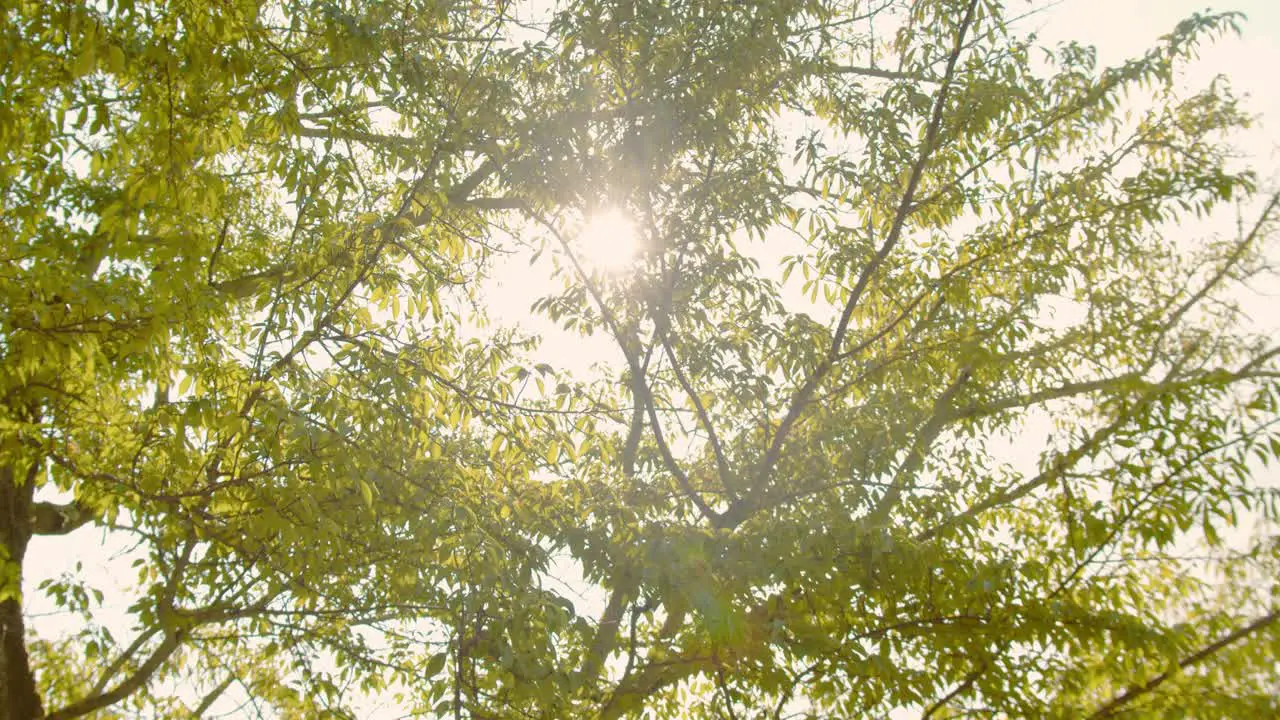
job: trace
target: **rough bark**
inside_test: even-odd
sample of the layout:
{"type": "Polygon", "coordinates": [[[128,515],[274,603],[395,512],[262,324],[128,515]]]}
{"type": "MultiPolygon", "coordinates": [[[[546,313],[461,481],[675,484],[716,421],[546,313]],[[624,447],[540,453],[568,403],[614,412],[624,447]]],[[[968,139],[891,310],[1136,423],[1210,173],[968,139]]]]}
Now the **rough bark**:
{"type": "Polygon", "coordinates": [[[10,576],[16,585],[6,587],[6,596],[0,603],[0,681],[0,720],[34,720],[43,716],[43,708],[36,688],[25,645],[25,629],[20,597],[16,594],[21,588],[21,570],[26,549],[32,533],[31,515],[37,465],[33,463],[30,471],[23,477],[10,465],[0,465],[0,539],[8,556],[3,562],[8,565],[6,575],[16,567],[16,577],[10,576]]]}

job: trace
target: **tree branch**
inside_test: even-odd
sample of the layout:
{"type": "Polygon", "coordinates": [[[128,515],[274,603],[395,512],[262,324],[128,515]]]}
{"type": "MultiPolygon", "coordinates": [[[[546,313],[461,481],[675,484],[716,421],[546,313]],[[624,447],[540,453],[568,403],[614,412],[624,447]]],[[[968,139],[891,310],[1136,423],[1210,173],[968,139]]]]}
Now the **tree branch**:
{"type": "Polygon", "coordinates": [[[89,508],[77,502],[58,504],[43,502],[34,502],[31,508],[31,528],[33,533],[39,535],[64,535],[73,531],[93,520],[93,515],[89,508]]]}
{"type": "Polygon", "coordinates": [[[644,377],[644,370],[637,352],[628,343],[616,319],[605,302],[602,294],[579,261],[567,240],[551,222],[535,214],[535,218],[554,235],[601,313],[604,322],[623,354],[633,378],[633,387],[643,394],[638,403],[646,408],[655,439],[666,468],[674,477],[682,492],[694,505],[702,516],[718,526],[723,522],[723,516],[712,509],[694,488],[687,475],[676,460],[663,434],[650,388],[644,377]]]}
{"type": "Polygon", "coordinates": [[[955,396],[970,378],[971,372],[968,368],[962,368],[956,378],[939,396],[935,401],[929,417],[920,430],[907,456],[900,467],[892,484],[880,501],[867,517],[867,524],[872,527],[886,523],[889,514],[900,500],[902,493],[923,464],[934,442],[950,419],[950,405],[955,396]]]}
{"type": "Polygon", "coordinates": [[[946,78],[937,78],[918,74],[872,67],[849,65],[832,65],[823,66],[820,72],[826,74],[842,74],[864,76],[892,80],[905,80],[920,83],[928,83],[935,84],[948,82],[946,78]]]}
{"type": "Polygon", "coordinates": [[[1127,422],[1137,411],[1138,407],[1149,402],[1149,397],[1140,404],[1123,412],[1112,422],[1096,431],[1078,445],[1054,460],[1050,467],[1028,481],[1006,489],[951,516],[917,535],[916,540],[922,542],[933,538],[948,528],[974,518],[991,509],[1014,502],[1041,487],[1057,481],[1063,474],[1078,462],[1098,449],[1127,422]]]}
{"type": "Polygon", "coordinates": [[[925,167],[932,154],[941,128],[943,112],[954,78],[955,68],[964,45],[964,39],[974,19],[978,0],[970,0],[948,61],[940,88],[935,99],[921,152],[913,166],[904,192],[885,240],[873,258],[861,271],[846,303],[834,333],[828,357],[821,362],[794,397],[787,413],[783,418],[762,462],[760,480],[767,478],[780,457],[783,446],[791,430],[809,404],[817,388],[834,365],[839,355],[854,312],[873,275],[886,260],[899,241],[904,228],[906,219],[913,209],[913,201],[925,167]]]}
{"type": "Polygon", "coordinates": [[[97,694],[48,714],[44,720],[69,720],[83,716],[114,704],[145,686],[160,667],[182,645],[183,637],[180,631],[167,632],[163,640],[135,672],[111,690],[97,694]]]}
{"type": "MultiPolygon", "coordinates": [[[[477,169],[457,184],[449,189],[446,195],[449,202],[456,204],[466,202],[472,193],[487,179],[499,170],[499,163],[492,158],[486,158],[477,169]]],[[[513,200],[508,200],[516,209],[523,206],[513,200]]]]}
{"type": "Polygon", "coordinates": [[[726,489],[732,497],[737,498],[741,489],[732,473],[722,444],[709,415],[704,405],[681,367],[669,338],[664,317],[656,326],[659,340],[681,387],[691,400],[700,423],[705,429],[716,460],[718,470],[726,489]]]}
{"type": "MultiPolygon", "coordinates": [[[[1237,629],[1179,661],[1177,667],[1179,671],[1202,662],[1221,650],[1273,624],[1280,619],[1280,607],[1271,612],[1237,629]]],[[[1088,716],[1088,720],[1113,716],[1120,708],[1153,691],[1176,674],[1175,670],[1169,670],[1158,675],[1144,683],[1132,686],[1100,707],[1088,716]]]]}
{"type": "Polygon", "coordinates": [[[936,713],[943,708],[952,700],[965,692],[985,673],[989,666],[984,662],[968,673],[964,679],[954,688],[946,694],[929,705],[922,713],[921,720],[929,720],[936,713]]]}
{"type": "Polygon", "coordinates": [[[228,675],[220,684],[216,686],[207,694],[203,698],[200,703],[192,712],[192,717],[197,720],[202,717],[217,700],[233,683],[236,679],[235,675],[228,675]]]}
{"type": "Polygon", "coordinates": [[[108,684],[123,667],[143,646],[149,640],[159,632],[159,628],[153,626],[143,631],[111,664],[103,673],[90,692],[91,696],[98,695],[104,692],[108,684]]]}
{"type": "Polygon", "coordinates": [[[635,703],[664,687],[703,670],[711,670],[714,666],[712,659],[707,657],[686,657],[653,662],[649,664],[631,681],[619,685],[599,713],[600,720],[615,720],[633,709],[635,703]]]}
{"type": "Polygon", "coordinates": [[[517,198],[495,197],[485,197],[483,198],[471,198],[461,201],[462,206],[483,210],[517,210],[524,209],[525,205],[523,201],[517,198]]]}
{"type": "Polygon", "coordinates": [[[594,681],[603,663],[612,652],[615,644],[618,630],[632,591],[622,587],[616,587],[610,595],[607,606],[602,616],[594,638],[588,650],[580,672],[583,682],[588,684],[594,681]]]}
{"type": "Polygon", "coordinates": [[[403,136],[385,135],[357,130],[330,128],[316,128],[301,126],[298,131],[299,136],[316,139],[359,142],[368,145],[378,145],[406,149],[415,147],[419,144],[416,138],[403,136]]]}

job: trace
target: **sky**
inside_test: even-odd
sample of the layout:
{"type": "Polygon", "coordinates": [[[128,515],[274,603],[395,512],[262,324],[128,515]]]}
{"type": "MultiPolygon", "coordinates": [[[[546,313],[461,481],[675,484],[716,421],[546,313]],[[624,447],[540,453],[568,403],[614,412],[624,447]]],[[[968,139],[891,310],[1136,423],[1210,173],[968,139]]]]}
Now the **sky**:
{"type": "MultiPolygon", "coordinates": [[[[1240,138],[1240,146],[1260,171],[1263,185],[1280,186],[1280,91],[1276,91],[1276,75],[1280,67],[1280,0],[1239,0],[1212,7],[1241,10],[1247,15],[1241,39],[1227,38],[1204,49],[1200,62],[1185,79],[1190,86],[1202,85],[1219,73],[1228,76],[1236,91],[1249,97],[1245,106],[1262,115],[1262,123],[1240,138]]],[[[92,582],[108,592],[104,607],[95,613],[127,643],[130,636],[125,609],[130,601],[121,589],[132,577],[123,542],[89,526],[64,537],[40,537],[33,539],[27,557],[26,595],[29,628],[47,636],[73,631],[79,625],[75,617],[59,610],[35,588],[41,581],[73,570],[82,562],[92,582]]],[[[1183,0],[1063,0],[1051,8],[1024,21],[1027,30],[1035,30],[1046,45],[1071,38],[1097,46],[1100,65],[1115,64],[1148,48],[1189,14],[1206,9],[1206,3],[1183,0]]],[[[489,297],[495,304],[493,311],[499,323],[518,323],[544,336],[543,358],[566,370],[582,370],[595,362],[618,363],[617,351],[602,333],[590,339],[562,332],[549,322],[528,319],[528,307],[541,292],[523,259],[499,268],[489,297]]],[[[1260,326],[1280,328],[1280,315],[1272,312],[1274,298],[1265,289],[1247,302],[1260,326]]]]}
{"type": "Polygon", "coordinates": [[[1273,168],[1280,157],[1280,93],[1276,88],[1276,73],[1280,66],[1280,3],[1275,0],[1239,0],[1224,3],[1187,0],[1064,0],[1043,15],[1030,19],[1041,39],[1049,43],[1071,39],[1095,45],[1101,65],[1115,64],[1150,47],[1182,19],[1201,11],[1238,11],[1246,14],[1240,38],[1227,38],[1203,49],[1200,60],[1186,78],[1190,85],[1202,85],[1218,73],[1227,75],[1236,91],[1249,95],[1248,107],[1270,119],[1269,126],[1261,126],[1244,138],[1244,146],[1254,157],[1271,159],[1273,168]]]}

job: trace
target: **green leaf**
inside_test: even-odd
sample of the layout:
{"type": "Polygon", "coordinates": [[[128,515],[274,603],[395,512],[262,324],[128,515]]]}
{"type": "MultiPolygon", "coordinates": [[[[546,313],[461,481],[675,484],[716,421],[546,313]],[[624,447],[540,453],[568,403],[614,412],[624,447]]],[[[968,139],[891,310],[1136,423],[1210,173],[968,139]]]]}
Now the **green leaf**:
{"type": "Polygon", "coordinates": [[[434,677],[440,673],[444,668],[448,659],[448,652],[439,652],[431,656],[427,661],[423,669],[423,675],[424,679],[429,679],[434,677]]]}

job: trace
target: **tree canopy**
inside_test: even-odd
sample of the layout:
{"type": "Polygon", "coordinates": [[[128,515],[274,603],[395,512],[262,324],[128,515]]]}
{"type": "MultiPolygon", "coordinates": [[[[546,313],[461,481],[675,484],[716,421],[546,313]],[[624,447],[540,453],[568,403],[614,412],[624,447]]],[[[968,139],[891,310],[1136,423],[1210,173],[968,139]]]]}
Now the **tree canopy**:
{"type": "Polygon", "coordinates": [[[553,6],[504,0],[101,0],[93,3],[3,0],[0,106],[0,718],[251,717],[627,718],[980,717],[1262,717],[1280,714],[1277,489],[1260,471],[1280,454],[1280,345],[1243,312],[1240,298],[1269,284],[1280,200],[1231,144],[1253,119],[1224,77],[1190,90],[1179,79],[1205,42],[1229,42],[1243,19],[1234,13],[1190,16],[1144,54],[1106,68],[1084,44],[1042,45],[1013,21],[1027,6],[990,0],[572,0],[553,6]],[[107,536],[129,544],[125,622],[109,622],[106,580],[93,568],[32,584],[45,536],[71,533],[89,549],[107,536]],[[495,276],[528,262],[518,300],[551,329],[540,333],[497,318],[495,276]],[[81,631],[47,636],[23,612],[36,594],[83,618],[81,631]],[[613,216],[612,267],[590,262],[582,227],[613,216]],[[612,353],[594,367],[579,358],[592,346],[612,353]]]}

